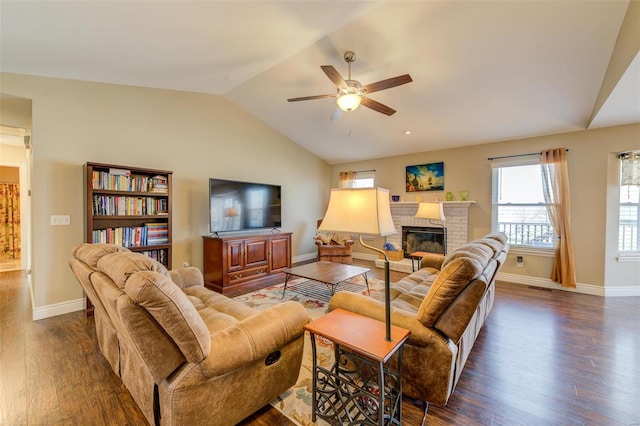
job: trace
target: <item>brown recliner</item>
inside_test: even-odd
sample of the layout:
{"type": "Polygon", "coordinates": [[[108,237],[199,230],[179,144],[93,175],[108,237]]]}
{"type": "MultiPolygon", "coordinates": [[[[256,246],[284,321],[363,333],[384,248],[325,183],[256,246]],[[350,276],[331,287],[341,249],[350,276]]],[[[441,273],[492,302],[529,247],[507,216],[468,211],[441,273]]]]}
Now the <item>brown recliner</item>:
{"type": "MultiPolygon", "coordinates": [[[[338,263],[349,264],[353,264],[352,252],[352,248],[354,241],[335,233],[323,232],[317,232],[314,238],[318,251],[318,261],[328,261],[338,263]]],[[[322,221],[323,220],[318,220],[318,228],[322,221]]]]}
{"type": "Polygon", "coordinates": [[[236,424],[294,385],[299,374],[304,344],[304,326],[310,319],[303,306],[294,301],[284,302],[259,311],[204,287],[203,276],[199,269],[192,267],[171,271],[149,257],[111,245],[101,244],[82,244],[73,250],[70,267],[95,305],[96,327],[101,350],[150,423],[162,426],[195,424],[202,425],[231,425],[236,424]]]}
{"type": "MultiPolygon", "coordinates": [[[[423,258],[421,269],[391,285],[391,320],[393,324],[410,330],[411,334],[406,342],[402,362],[403,394],[444,407],[453,391],[476,339],[492,307],[495,295],[495,276],[506,257],[509,248],[505,233],[491,233],[482,238],[460,246],[445,257],[435,255],[423,258]]],[[[332,297],[329,304],[329,311],[340,308],[383,321],[385,317],[385,304],[382,292],[369,297],[351,292],[339,292],[332,297]]]]}
{"type": "Polygon", "coordinates": [[[344,244],[325,244],[320,240],[316,238],[316,244],[318,247],[318,261],[328,261],[338,263],[349,264],[353,264],[352,251],[352,246],[354,242],[351,240],[346,240],[344,244]]]}

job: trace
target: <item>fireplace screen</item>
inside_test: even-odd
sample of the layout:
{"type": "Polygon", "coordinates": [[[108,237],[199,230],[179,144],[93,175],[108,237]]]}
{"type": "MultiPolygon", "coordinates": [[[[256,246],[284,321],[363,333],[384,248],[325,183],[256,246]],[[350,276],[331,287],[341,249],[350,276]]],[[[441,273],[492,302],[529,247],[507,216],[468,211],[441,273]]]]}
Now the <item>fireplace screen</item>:
{"type": "Polygon", "coordinates": [[[402,226],[402,245],[404,252],[404,257],[407,258],[411,252],[424,252],[440,254],[446,254],[446,244],[444,228],[438,227],[410,227],[402,226]]]}

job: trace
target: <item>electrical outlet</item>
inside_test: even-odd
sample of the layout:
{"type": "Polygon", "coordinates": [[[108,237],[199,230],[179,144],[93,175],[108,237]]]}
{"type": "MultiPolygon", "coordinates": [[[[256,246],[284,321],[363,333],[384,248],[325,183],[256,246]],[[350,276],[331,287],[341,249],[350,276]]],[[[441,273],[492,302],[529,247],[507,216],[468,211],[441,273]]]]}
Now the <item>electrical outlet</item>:
{"type": "Polygon", "coordinates": [[[523,256],[517,256],[516,258],[516,262],[518,267],[523,267],[524,263],[524,259],[523,256]]]}
{"type": "Polygon", "coordinates": [[[185,268],[190,266],[189,262],[185,261],[182,263],[183,268],[184,267],[185,268]]]}
{"type": "Polygon", "coordinates": [[[54,226],[65,225],[70,225],[70,216],[68,215],[51,215],[50,218],[50,225],[54,226]]]}

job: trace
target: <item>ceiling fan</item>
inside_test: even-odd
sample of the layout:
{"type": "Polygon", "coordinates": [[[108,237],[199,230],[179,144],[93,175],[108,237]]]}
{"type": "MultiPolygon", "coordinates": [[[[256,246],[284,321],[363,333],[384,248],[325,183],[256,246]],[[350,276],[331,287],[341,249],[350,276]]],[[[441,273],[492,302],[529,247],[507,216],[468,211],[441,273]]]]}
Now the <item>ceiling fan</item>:
{"type": "Polygon", "coordinates": [[[397,111],[385,105],[371,99],[364,95],[408,83],[413,81],[409,74],[401,75],[362,86],[360,82],[351,79],[351,63],[355,61],[356,57],[355,53],[351,51],[344,52],[344,59],[348,66],[348,78],[346,81],[332,65],[324,65],[320,67],[335,85],[338,93],[334,94],[319,95],[302,97],[287,99],[290,102],[329,98],[336,98],[337,107],[331,117],[331,121],[340,117],[342,111],[349,112],[353,111],[361,104],[373,110],[389,116],[397,111]]]}

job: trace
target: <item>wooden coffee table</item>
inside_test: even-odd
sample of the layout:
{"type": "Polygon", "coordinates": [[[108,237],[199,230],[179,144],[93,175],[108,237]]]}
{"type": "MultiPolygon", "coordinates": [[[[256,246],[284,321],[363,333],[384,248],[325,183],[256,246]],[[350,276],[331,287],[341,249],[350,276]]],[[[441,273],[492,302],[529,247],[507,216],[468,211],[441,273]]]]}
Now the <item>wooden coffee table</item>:
{"type": "Polygon", "coordinates": [[[363,275],[369,294],[369,288],[368,279],[366,274],[370,270],[367,268],[325,261],[320,261],[314,263],[306,264],[291,268],[287,268],[282,271],[286,274],[282,298],[284,298],[288,281],[291,276],[305,278],[311,281],[316,281],[324,284],[330,287],[331,295],[335,293],[335,288],[338,284],[351,279],[359,275],[363,275]]]}

